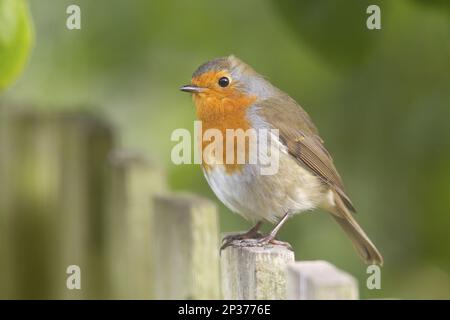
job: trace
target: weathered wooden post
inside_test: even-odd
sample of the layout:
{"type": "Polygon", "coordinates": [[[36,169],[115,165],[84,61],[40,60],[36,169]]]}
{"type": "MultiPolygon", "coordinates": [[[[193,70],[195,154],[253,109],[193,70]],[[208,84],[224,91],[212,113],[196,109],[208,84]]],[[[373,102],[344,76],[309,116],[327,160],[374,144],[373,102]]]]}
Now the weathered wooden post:
{"type": "Polygon", "coordinates": [[[108,156],[115,145],[115,133],[109,124],[101,119],[88,113],[66,113],[58,115],[61,127],[61,144],[59,151],[62,157],[61,166],[56,169],[61,171],[61,178],[59,182],[59,216],[58,220],[60,249],[60,268],[65,268],[69,265],[77,265],[81,268],[82,280],[82,290],[68,290],[65,285],[65,281],[61,284],[60,280],[65,280],[67,274],[63,274],[64,279],[59,279],[59,297],[72,299],[85,298],[105,298],[110,297],[107,288],[105,268],[104,223],[107,212],[105,206],[108,156]]]}
{"type": "Polygon", "coordinates": [[[337,268],[331,264],[325,261],[305,261],[303,262],[296,262],[289,265],[287,271],[288,275],[287,279],[288,283],[288,299],[299,300],[349,300],[358,299],[358,287],[357,280],[349,274],[337,268]]]}
{"type": "Polygon", "coordinates": [[[237,247],[231,246],[223,250],[221,256],[222,290],[224,299],[237,299],[241,300],[264,299],[277,300],[282,299],[286,299],[286,268],[288,264],[294,261],[294,253],[285,247],[277,245],[268,245],[263,247],[237,247]]]}
{"type": "Polygon", "coordinates": [[[0,154],[1,160],[0,180],[2,185],[0,189],[2,203],[0,212],[1,220],[1,231],[5,246],[2,251],[2,272],[9,287],[5,289],[4,296],[8,298],[47,298],[54,297],[56,283],[52,282],[52,277],[57,271],[56,263],[58,250],[57,245],[53,240],[58,231],[55,221],[58,211],[56,206],[59,173],[56,169],[61,161],[57,151],[59,144],[58,124],[54,116],[39,117],[36,113],[15,111],[6,111],[2,116],[2,138],[0,154]]]}
{"type": "Polygon", "coordinates": [[[152,196],[166,190],[166,182],[165,175],[162,169],[149,162],[143,155],[124,150],[115,150],[110,156],[109,161],[111,172],[109,181],[108,214],[105,221],[107,250],[107,261],[112,298],[135,299],[151,299],[153,295],[152,281],[153,257],[151,232],[153,220],[153,213],[152,196]]]}
{"type": "Polygon", "coordinates": [[[12,221],[12,205],[13,201],[12,192],[12,184],[13,178],[11,170],[13,161],[13,152],[14,144],[11,138],[12,132],[12,122],[9,118],[9,114],[4,106],[0,106],[0,258],[0,299],[10,299],[17,295],[14,289],[15,283],[15,271],[13,256],[14,258],[13,242],[14,244],[13,231],[11,227],[12,221]]]}
{"type": "Polygon", "coordinates": [[[0,213],[1,221],[0,231],[6,230],[3,249],[1,268],[7,271],[8,283],[5,296],[9,298],[84,298],[105,297],[104,282],[102,278],[102,255],[101,228],[104,211],[103,205],[106,158],[113,145],[113,132],[107,124],[88,114],[37,113],[30,111],[10,110],[1,121],[9,124],[2,129],[0,164],[0,178],[2,182],[0,192],[3,203],[0,213]],[[78,265],[81,269],[81,290],[70,290],[66,286],[67,275],[66,268],[70,265],[78,265]]]}
{"type": "Polygon", "coordinates": [[[10,150],[12,149],[10,122],[7,118],[7,114],[4,106],[0,105],[0,258],[0,299],[6,299],[11,298],[13,282],[12,275],[14,268],[11,261],[12,253],[12,240],[11,229],[9,226],[11,219],[10,215],[11,211],[11,192],[10,188],[11,182],[11,177],[8,171],[10,170],[12,160],[10,150]]]}
{"type": "Polygon", "coordinates": [[[157,196],[155,200],[153,239],[155,254],[155,294],[157,299],[218,299],[220,295],[219,264],[219,242],[218,219],[216,207],[211,201],[193,195],[176,193],[171,195],[157,196]]]}

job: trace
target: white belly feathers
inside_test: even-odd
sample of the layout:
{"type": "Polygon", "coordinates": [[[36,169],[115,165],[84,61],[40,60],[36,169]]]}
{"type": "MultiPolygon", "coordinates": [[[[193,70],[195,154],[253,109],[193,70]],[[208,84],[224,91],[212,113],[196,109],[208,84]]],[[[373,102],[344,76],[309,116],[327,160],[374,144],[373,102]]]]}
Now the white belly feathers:
{"type": "Polygon", "coordinates": [[[261,175],[259,166],[255,164],[243,165],[242,170],[228,173],[223,165],[217,165],[204,171],[205,176],[212,189],[220,200],[231,210],[252,221],[264,220],[275,222],[287,212],[292,214],[316,208],[323,200],[325,189],[323,185],[317,177],[299,165],[289,155],[282,153],[280,159],[279,172],[273,175],[261,175]]]}

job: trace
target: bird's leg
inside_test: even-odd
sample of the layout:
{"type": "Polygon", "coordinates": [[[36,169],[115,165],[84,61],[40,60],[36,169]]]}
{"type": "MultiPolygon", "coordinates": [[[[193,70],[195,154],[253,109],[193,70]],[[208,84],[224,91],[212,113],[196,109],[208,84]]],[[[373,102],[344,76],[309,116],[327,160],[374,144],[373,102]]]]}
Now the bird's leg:
{"type": "Polygon", "coordinates": [[[221,250],[222,250],[231,245],[233,241],[239,240],[250,239],[256,239],[262,237],[262,236],[259,232],[259,230],[262,224],[262,221],[259,221],[248,231],[244,233],[240,234],[232,234],[225,236],[222,240],[223,245],[221,246],[221,250]]]}
{"type": "Polygon", "coordinates": [[[259,221],[249,230],[247,232],[240,234],[232,234],[228,235],[223,238],[222,242],[227,241],[230,239],[237,240],[247,239],[252,238],[258,238],[262,235],[258,232],[262,224],[262,221],[259,221]]]}
{"type": "Polygon", "coordinates": [[[276,225],[272,231],[266,236],[260,238],[255,242],[260,246],[265,245],[270,243],[271,244],[280,245],[284,246],[290,250],[292,250],[292,248],[290,244],[286,242],[280,241],[275,239],[276,235],[287,220],[289,217],[289,212],[286,212],[285,214],[276,225]]]}

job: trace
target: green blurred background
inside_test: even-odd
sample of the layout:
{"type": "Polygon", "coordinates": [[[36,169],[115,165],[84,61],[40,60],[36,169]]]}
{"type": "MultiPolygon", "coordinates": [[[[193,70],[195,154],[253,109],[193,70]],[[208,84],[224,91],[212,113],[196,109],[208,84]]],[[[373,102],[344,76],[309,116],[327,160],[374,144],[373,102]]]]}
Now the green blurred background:
{"type": "MultiPolygon", "coordinates": [[[[244,1],[50,0],[29,2],[35,31],[34,48],[25,71],[17,82],[2,93],[1,102],[48,112],[87,109],[105,116],[118,127],[123,145],[143,151],[168,170],[171,188],[203,194],[219,203],[203,178],[200,167],[195,165],[176,166],[171,163],[170,152],[174,144],[169,138],[173,130],[182,127],[192,130],[195,114],[191,98],[178,90],[179,86],[188,83],[192,72],[202,63],[215,57],[234,54],[251,65],[299,102],[313,118],[345,182],[348,191],[358,211],[357,218],[384,255],[381,290],[365,289],[366,270],[344,234],[327,215],[321,213],[296,216],[282,230],[278,238],[292,243],[297,259],[325,259],[360,278],[361,295],[365,298],[450,298],[450,2],[420,0],[372,1],[254,0],[244,1]],[[77,3],[81,8],[82,30],[66,29],[66,7],[77,3]],[[377,3],[381,8],[382,30],[366,29],[366,7],[377,3]]],[[[221,231],[245,230],[250,224],[221,206],[221,231]]],[[[0,45],[0,65],[11,65],[16,57],[3,56],[0,45]]],[[[7,23],[0,19],[0,35],[7,23]]]]}

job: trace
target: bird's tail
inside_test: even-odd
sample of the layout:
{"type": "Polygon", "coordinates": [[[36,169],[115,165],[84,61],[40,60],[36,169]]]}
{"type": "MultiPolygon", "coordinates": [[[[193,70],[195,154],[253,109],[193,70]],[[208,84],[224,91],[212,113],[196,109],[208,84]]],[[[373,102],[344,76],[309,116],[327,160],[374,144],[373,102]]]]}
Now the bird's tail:
{"type": "Polygon", "coordinates": [[[383,257],[375,246],[353,217],[339,196],[336,193],[335,198],[336,208],[335,208],[337,212],[332,214],[332,215],[348,236],[351,240],[355,248],[363,260],[368,264],[374,264],[383,265],[383,257]]]}

